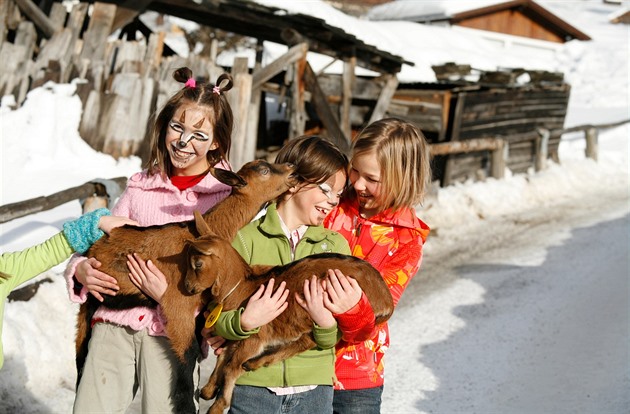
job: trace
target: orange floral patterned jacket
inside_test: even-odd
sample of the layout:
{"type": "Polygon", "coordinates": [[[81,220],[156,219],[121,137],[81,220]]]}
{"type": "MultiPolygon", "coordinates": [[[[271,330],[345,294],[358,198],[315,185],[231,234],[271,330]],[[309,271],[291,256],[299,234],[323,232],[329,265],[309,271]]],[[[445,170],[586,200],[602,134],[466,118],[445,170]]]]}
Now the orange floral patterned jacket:
{"type": "MultiPolygon", "coordinates": [[[[348,240],[353,255],[369,262],[380,272],[390,289],[395,306],[419,267],[422,257],[422,247],[429,233],[429,227],[417,217],[414,210],[407,208],[391,211],[387,210],[368,219],[359,216],[357,200],[343,200],[341,204],[332,211],[324,221],[324,226],[340,233],[348,240]]],[[[364,294],[359,303],[345,314],[335,315],[343,335],[336,347],[336,376],[335,389],[347,390],[371,388],[383,385],[384,373],[383,356],[389,345],[389,334],[387,324],[374,326],[374,314],[364,294]]]]}

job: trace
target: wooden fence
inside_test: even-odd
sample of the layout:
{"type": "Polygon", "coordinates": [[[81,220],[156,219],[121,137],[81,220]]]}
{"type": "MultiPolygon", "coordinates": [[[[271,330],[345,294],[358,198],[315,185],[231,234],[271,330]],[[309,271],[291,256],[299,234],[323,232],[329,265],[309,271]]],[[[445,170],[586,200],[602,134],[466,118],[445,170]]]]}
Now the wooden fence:
{"type": "MultiPolygon", "coordinates": [[[[106,199],[111,196],[107,191],[106,186],[102,184],[102,180],[96,180],[62,191],[49,196],[44,196],[11,204],[0,206],[0,224],[31,214],[48,210],[75,199],[85,199],[92,197],[106,199]]],[[[462,141],[445,142],[430,145],[431,157],[435,156],[489,151],[491,155],[491,177],[498,179],[504,178],[510,144],[502,138],[481,138],[462,141]]],[[[546,167],[549,137],[552,134],[564,134],[581,131],[585,132],[586,145],[585,156],[598,161],[598,130],[613,128],[630,122],[629,119],[613,123],[595,125],[587,124],[560,130],[551,131],[545,128],[539,128],[536,132],[538,136],[536,140],[536,171],[540,171],[546,167]]],[[[118,185],[121,189],[126,186],[127,177],[119,177],[110,180],[114,185],[118,185]]],[[[84,212],[90,211],[84,203],[84,212]]]]}

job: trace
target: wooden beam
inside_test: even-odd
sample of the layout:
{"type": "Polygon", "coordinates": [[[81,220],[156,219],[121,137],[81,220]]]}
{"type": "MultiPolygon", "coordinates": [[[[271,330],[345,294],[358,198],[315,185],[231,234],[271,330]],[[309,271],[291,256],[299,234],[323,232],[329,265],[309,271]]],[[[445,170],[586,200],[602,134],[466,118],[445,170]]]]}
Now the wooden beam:
{"type": "Polygon", "coordinates": [[[126,1],[118,2],[116,11],[111,29],[111,33],[122,28],[132,22],[136,17],[147,9],[147,6],[154,0],[128,0],[126,1]]]}
{"type": "Polygon", "coordinates": [[[326,96],[320,88],[316,76],[311,67],[307,61],[304,73],[304,80],[306,85],[306,89],[311,92],[311,102],[314,106],[316,111],[328,133],[329,140],[339,147],[341,151],[348,155],[350,152],[350,142],[341,129],[339,123],[327,102],[326,96]]]}
{"type": "Polygon", "coordinates": [[[48,17],[44,14],[42,10],[37,7],[31,0],[14,0],[20,9],[40,30],[45,38],[50,38],[55,32],[55,27],[48,17]]]}
{"type": "Polygon", "coordinates": [[[383,118],[389,106],[393,96],[397,89],[398,85],[398,79],[396,75],[387,75],[387,80],[380,94],[374,109],[370,118],[369,123],[376,121],[383,118]]]}
{"type": "MultiPolygon", "coordinates": [[[[480,138],[461,141],[454,141],[435,144],[431,144],[430,149],[431,156],[447,155],[486,151],[491,151],[491,176],[495,178],[500,179],[504,177],[508,154],[508,143],[504,139],[496,138],[480,138]]],[[[449,184],[443,184],[444,187],[449,184]]]]}
{"type": "MultiPolygon", "coordinates": [[[[82,185],[64,190],[53,194],[49,196],[43,196],[28,200],[0,206],[0,223],[4,223],[24,216],[52,209],[75,199],[81,199],[86,198],[94,194],[97,190],[98,183],[92,182],[88,182],[82,185]]],[[[126,185],[127,179],[125,176],[111,179],[123,189],[126,185]]]]}
{"type": "Polygon", "coordinates": [[[284,54],[266,66],[261,68],[253,73],[253,82],[252,87],[254,90],[258,89],[266,82],[274,76],[283,71],[288,66],[306,57],[306,54],[308,50],[308,45],[305,43],[301,43],[292,47],[284,54]]]}

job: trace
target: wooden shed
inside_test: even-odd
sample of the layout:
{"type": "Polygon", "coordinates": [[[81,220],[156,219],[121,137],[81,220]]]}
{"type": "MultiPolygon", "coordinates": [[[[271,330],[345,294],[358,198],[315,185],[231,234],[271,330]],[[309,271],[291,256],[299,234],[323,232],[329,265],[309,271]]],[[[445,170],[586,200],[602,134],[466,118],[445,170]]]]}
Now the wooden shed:
{"type": "MultiPolygon", "coordinates": [[[[485,73],[478,82],[450,81],[446,80],[436,83],[401,84],[395,94],[388,109],[388,114],[413,121],[421,128],[431,143],[466,141],[481,138],[500,138],[508,143],[506,166],[515,173],[525,172],[535,165],[541,137],[538,128],[563,129],[571,87],[563,81],[563,74],[533,71],[529,72],[519,69],[485,73]],[[521,85],[514,80],[525,73],[529,75],[530,82],[521,85]]],[[[434,177],[444,186],[454,182],[470,179],[482,179],[490,175],[490,152],[476,152],[439,156],[434,158],[434,177]]],[[[551,135],[545,148],[550,157],[556,160],[561,135],[551,135]]]]}

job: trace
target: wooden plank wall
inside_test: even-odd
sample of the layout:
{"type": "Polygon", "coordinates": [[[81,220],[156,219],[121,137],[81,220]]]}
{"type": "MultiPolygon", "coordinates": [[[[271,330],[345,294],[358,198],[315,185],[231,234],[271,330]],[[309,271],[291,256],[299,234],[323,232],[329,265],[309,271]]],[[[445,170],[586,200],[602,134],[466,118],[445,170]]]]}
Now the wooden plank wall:
{"type": "MultiPolygon", "coordinates": [[[[468,91],[465,95],[455,94],[453,100],[463,99],[460,115],[455,114],[452,120],[453,140],[463,140],[479,138],[503,138],[509,143],[508,168],[516,173],[525,172],[535,164],[535,141],[538,135],[536,131],[538,127],[553,129],[563,129],[570,91],[569,84],[555,86],[508,89],[497,89],[482,91],[468,91]]],[[[447,181],[462,181],[468,178],[483,176],[488,174],[488,154],[479,153],[451,156],[451,167],[447,181]]],[[[558,160],[557,156],[560,136],[550,136],[548,151],[551,158],[558,160]]]]}
{"type": "Polygon", "coordinates": [[[504,10],[499,12],[458,21],[457,25],[470,28],[490,31],[518,36],[522,36],[537,39],[559,43],[565,42],[561,37],[549,30],[545,27],[516,10],[504,10]]]}

